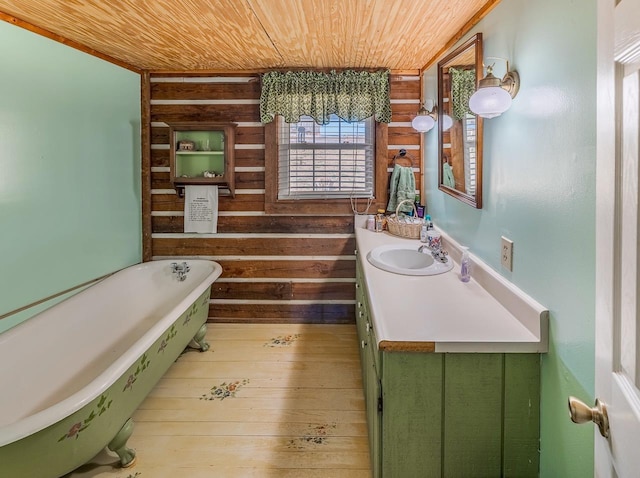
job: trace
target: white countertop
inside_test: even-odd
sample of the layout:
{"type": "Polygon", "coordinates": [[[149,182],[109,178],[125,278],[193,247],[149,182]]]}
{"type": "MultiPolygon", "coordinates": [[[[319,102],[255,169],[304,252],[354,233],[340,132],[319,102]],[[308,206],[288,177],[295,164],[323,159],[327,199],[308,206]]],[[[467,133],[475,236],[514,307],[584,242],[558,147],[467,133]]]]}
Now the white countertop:
{"type": "MultiPolygon", "coordinates": [[[[387,232],[377,233],[364,229],[363,216],[356,216],[355,224],[358,258],[362,267],[369,300],[371,320],[380,349],[403,350],[402,344],[414,344],[406,350],[416,350],[416,343],[433,344],[435,352],[488,352],[513,353],[548,352],[548,310],[526,295],[473,256],[472,279],[467,283],[460,282],[460,265],[456,262],[452,271],[432,276],[406,276],[383,271],[370,264],[366,258],[368,252],[379,245],[401,243],[417,249],[421,244],[419,240],[397,237],[387,232]]],[[[459,258],[459,246],[443,233],[444,248],[455,258],[459,258]]]]}

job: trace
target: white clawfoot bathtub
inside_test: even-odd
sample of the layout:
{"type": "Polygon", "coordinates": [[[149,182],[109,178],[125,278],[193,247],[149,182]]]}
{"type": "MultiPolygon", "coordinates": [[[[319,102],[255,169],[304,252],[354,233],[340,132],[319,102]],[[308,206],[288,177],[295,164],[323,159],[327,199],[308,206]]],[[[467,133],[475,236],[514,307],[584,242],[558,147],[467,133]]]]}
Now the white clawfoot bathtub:
{"type": "Polygon", "coordinates": [[[172,272],[171,261],[154,261],[130,267],[111,276],[0,335],[0,476],[15,478],[52,478],[62,476],[88,461],[107,445],[119,455],[123,466],[131,465],[136,454],[125,445],[132,430],[131,414],[188,344],[205,350],[209,347],[204,340],[205,323],[207,318],[211,285],[222,273],[221,265],[211,261],[191,260],[186,275],[172,272]]]}

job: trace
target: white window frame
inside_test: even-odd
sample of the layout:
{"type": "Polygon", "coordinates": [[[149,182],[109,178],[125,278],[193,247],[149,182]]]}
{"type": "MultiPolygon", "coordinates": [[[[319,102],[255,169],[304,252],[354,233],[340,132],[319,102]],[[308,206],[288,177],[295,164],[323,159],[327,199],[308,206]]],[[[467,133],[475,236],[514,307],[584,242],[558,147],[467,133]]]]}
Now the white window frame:
{"type": "Polygon", "coordinates": [[[465,179],[465,184],[466,194],[475,196],[476,192],[477,173],[477,121],[475,116],[467,113],[462,123],[463,125],[464,163],[465,179]]]}
{"type": "Polygon", "coordinates": [[[332,114],[330,125],[318,125],[309,117],[302,117],[299,123],[285,123],[282,117],[278,117],[277,137],[278,147],[278,200],[368,198],[373,198],[375,186],[375,165],[376,157],[375,144],[376,126],[372,117],[357,123],[348,123],[332,114]]]}

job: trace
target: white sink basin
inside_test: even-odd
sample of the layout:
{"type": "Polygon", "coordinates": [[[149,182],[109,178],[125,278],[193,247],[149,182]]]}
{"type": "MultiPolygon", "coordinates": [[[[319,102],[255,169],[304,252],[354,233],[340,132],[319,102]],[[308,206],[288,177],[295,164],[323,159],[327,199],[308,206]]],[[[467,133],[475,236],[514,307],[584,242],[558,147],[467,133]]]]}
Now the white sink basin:
{"type": "Polygon", "coordinates": [[[374,266],[385,271],[403,275],[422,276],[441,274],[450,270],[453,268],[453,261],[447,258],[447,262],[443,263],[434,259],[430,252],[425,253],[419,252],[417,247],[411,248],[406,245],[398,244],[378,246],[370,251],[367,256],[367,260],[374,266]]]}

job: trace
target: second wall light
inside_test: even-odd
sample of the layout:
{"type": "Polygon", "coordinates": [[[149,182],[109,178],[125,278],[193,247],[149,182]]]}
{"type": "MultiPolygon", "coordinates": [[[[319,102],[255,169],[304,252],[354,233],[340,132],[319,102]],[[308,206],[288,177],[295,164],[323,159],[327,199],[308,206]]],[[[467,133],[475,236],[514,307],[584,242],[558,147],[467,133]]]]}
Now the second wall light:
{"type": "Polygon", "coordinates": [[[494,57],[486,57],[489,59],[500,59],[505,61],[507,72],[502,79],[498,78],[493,75],[493,65],[487,66],[487,73],[485,77],[479,81],[478,89],[471,97],[469,101],[469,107],[472,112],[484,118],[493,118],[499,116],[510,108],[513,99],[516,95],[519,89],[519,74],[515,71],[509,71],[509,64],[506,59],[494,57]]]}
{"type": "MultiPolygon", "coordinates": [[[[419,110],[416,116],[412,121],[412,127],[419,132],[429,132],[435,125],[435,124],[438,119],[438,110],[437,105],[434,105],[432,110],[428,111],[423,105],[419,110]]],[[[442,131],[446,131],[451,128],[453,121],[451,117],[445,113],[442,115],[443,123],[442,131]]]]}
{"type": "Polygon", "coordinates": [[[418,111],[417,115],[412,121],[412,126],[416,131],[421,132],[427,132],[431,130],[434,126],[437,119],[438,110],[435,104],[431,111],[428,111],[423,104],[418,111]]]}

